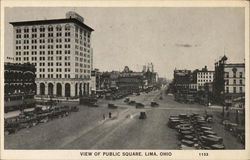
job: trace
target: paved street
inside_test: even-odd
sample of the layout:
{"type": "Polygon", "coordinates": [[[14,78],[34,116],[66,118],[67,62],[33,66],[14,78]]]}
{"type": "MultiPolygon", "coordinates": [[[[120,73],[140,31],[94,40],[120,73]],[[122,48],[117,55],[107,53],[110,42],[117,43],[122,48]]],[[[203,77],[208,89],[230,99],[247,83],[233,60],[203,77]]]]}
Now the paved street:
{"type": "MultiPolygon", "coordinates": [[[[123,101],[123,99],[114,101],[111,102],[118,105],[119,109],[108,109],[107,104],[110,102],[106,100],[99,100],[99,108],[92,107],[80,106],[80,111],[75,113],[74,112],[68,117],[58,119],[30,128],[21,130],[15,134],[5,136],[5,148],[8,149],[177,149],[179,141],[177,139],[177,135],[176,131],[167,127],[166,124],[170,115],[176,115],[182,113],[205,113],[205,107],[197,104],[182,104],[174,101],[173,96],[163,94],[163,100],[159,100],[159,95],[161,91],[153,91],[147,94],[143,93],[139,96],[130,96],[130,99],[146,104],[144,109],[137,109],[133,106],[126,105],[123,101]],[[138,119],[140,111],[146,111],[147,119],[143,120],[138,119]],[[159,107],[151,108],[149,103],[153,100],[156,100],[160,105],[159,107]],[[112,112],[113,118],[111,119],[107,118],[109,112],[112,112]],[[105,121],[103,118],[103,114],[105,114],[105,121]]],[[[212,124],[214,131],[220,136],[224,138],[224,143],[227,149],[239,149],[244,147],[229,133],[225,132],[221,124],[218,124],[219,120],[215,118],[215,123],[212,124]]],[[[214,108],[212,112],[217,112],[214,108]]]]}

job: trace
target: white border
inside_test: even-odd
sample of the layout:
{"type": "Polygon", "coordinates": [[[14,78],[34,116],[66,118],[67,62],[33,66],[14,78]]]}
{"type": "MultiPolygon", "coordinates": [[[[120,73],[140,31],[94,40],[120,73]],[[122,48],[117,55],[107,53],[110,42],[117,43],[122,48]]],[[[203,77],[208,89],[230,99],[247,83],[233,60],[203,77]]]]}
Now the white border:
{"type": "MultiPolygon", "coordinates": [[[[249,147],[250,142],[249,139],[249,114],[250,116],[249,107],[249,40],[249,2],[245,1],[159,1],[161,0],[153,1],[86,1],[59,1],[39,0],[35,1],[27,0],[20,1],[16,0],[2,0],[1,3],[1,64],[0,68],[2,72],[1,73],[1,84],[0,88],[1,92],[1,137],[1,150],[0,154],[2,159],[94,159],[161,159],[233,159],[237,159],[241,160],[250,158],[249,147]],[[3,78],[4,56],[4,8],[7,7],[42,7],[40,6],[47,7],[115,7],[244,7],[245,9],[245,70],[246,84],[245,88],[246,96],[246,104],[245,102],[246,110],[246,146],[245,150],[225,150],[221,151],[203,150],[186,151],[174,150],[153,150],[159,153],[161,152],[172,151],[172,157],[81,157],[79,152],[85,150],[4,150],[3,123],[4,112],[3,114],[4,90],[3,91],[4,82],[3,78]],[[200,157],[198,153],[202,153],[205,152],[210,155],[207,157],[200,157]]],[[[98,152],[105,150],[88,150],[86,151],[98,152]]],[[[133,151],[131,150],[114,150],[117,151],[133,151]]],[[[139,150],[145,152],[150,150],[139,150]]]]}

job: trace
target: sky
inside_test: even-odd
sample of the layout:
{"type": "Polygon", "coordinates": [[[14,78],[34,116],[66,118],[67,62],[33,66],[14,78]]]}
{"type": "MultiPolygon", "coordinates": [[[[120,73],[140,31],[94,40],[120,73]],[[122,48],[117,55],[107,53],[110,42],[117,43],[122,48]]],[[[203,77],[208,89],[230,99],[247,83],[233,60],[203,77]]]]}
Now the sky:
{"type": "Polygon", "coordinates": [[[142,66],[152,62],[154,65],[154,70],[158,73],[160,77],[173,78],[173,69],[191,69],[189,70],[200,69],[207,64],[209,70],[214,70],[214,63],[220,59],[225,53],[229,60],[228,61],[234,63],[240,63],[244,62],[244,8],[214,7],[202,8],[149,7],[117,8],[105,7],[66,7],[27,7],[23,8],[18,7],[14,8],[5,8],[5,57],[9,56],[13,56],[13,40],[12,25],[8,22],[33,20],[56,19],[65,18],[66,11],[74,11],[81,15],[84,19],[84,23],[95,30],[92,34],[92,45],[94,56],[94,68],[98,68],[101,71],[123,70],[124,66],[129,66],[130,69],[137,71],[142,70],[142,66]]]}

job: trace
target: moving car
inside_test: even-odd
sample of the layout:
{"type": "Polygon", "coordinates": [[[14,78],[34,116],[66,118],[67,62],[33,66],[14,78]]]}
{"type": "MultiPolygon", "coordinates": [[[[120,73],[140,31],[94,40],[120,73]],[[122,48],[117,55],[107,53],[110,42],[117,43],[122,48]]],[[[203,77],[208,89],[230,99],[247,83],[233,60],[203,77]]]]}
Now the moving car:
{"type": "Polygon", "coordinates": [[[136,108],[144,108],[144,104],[140,103],[136,103],[136,108]]]}

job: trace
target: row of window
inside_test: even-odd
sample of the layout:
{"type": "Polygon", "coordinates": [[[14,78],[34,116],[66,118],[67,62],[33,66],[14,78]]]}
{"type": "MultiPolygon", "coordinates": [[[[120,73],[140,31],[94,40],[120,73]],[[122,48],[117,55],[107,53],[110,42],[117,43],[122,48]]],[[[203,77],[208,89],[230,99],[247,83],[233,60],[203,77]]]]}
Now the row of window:
{"type": "MultiPolygon", "coordinates": [[[[237,76],[237,72],[233,72],[233,78],[236,78],[237,76]]],[[[242,78],[243,76],[243,72],[239,72],[239,78],[242,78]]],[[[229,78],[229,73],[227,71],[225,74],[226,79],[227,78],[229,78]]]]}
{"type": "Polygon", "coordinates": [[[82,69],[82,67],[86,68],[90,68],[90,65],[85,64],[83,65],[82,63],[78,64],[80,63],[75,63],[76,68],[77,67],[81,67],[82,69]]]}
{"type": "Polygon", "coordinates": [[[78,55],[83,56],[89,58],[90,58],[90,55],[88,54],[83,54],[83,52],[81,52],[75,51],[75,55],[78,55]],[[80,53],[81,54],[79,54],[79,53],[80,53]]]}
{"type": "Polygon", "coordinates": [[[75,77],[76,78],[84,78],[89,79],[91,77],[88,75],[80,75],[76,74],[75,77]]]}
{"type": "Polygon", "coordinates": [[[86,58],[81,58],[75,57],[75,61],[85,62],[90,63],[90,60],[84,59],[86,58]]]}
{"type": "Polygon", "coordinates": [[[211,80],[212,76],[198,76],[198,78],[210,78],[211,80]]]}
{"type": "MultiPolygon", "coordinates": [[[[20,34],[16,34],[16,39],[18,39],[22,38],[22,35],[20,34]]],[[[55,34],[56,36],[57,37],[62,37],[62,33],[60,32],[55,34]]],[[[70,37],[71,33],[70,35],[70,32],[65,32],[65,37],[70,37]]],[[[24,33],[23,38],[29,38],[30,37],[29,34],[25,34],[24,33]]],[[[38,37],[43,38],[45,37],[45,33],[40,33],[40,36],[38,37]]],[[[37,38],[38,36],[38,34],[32,34],[31,37],[33,38],[37,38]]],[[[48,35],[47,33],[48,37],[54,37],[54,34],[52,33],[48,33],[48,35]]]]}
{"type": "Polygon", "coordinates": [[[210,80],[205,79],[207,80],[203,79],[202,80],[198,80],[198,82],[212,82],[211,78],[210,80]]]}
{"type": "MultiPolygon", "coordinates": [[[[57,49],[62,48],[63,45],[59,44],[61,45],[57,44],[59,45],[55,45],[56,50],[57,49]]],[[[66,44],[65,43],[64,48],[69,48],[72,46],[70,44],[66,44]]],[[[40,45],[39,44],[39,49],[45,49],[45,45],[40,45]]],[[[38,46],[33,45],[32,44],[31,49],[37,49],[38,47],[38,46]]],[[[21,46],[16,46],[16,50],[20,50],[23,48],[21,46]]],[[[29,46],[25,46],[27,45],[23,46],[23,47],[24,50],[28,50],[29,48],[29,46]]],[[[53,49],[53,45],[48,45],[47,48],[49,49],[53,49]]]]}
{"type": "Polygon", "coordinates": [[[90,70],[82,69],[80,69],[76,68],[75,71],[76,73],[80,72],[81,73],[90,73],[90,70]]]}
{"type": "MultiPolygon", "coordinates": [[[[56,74],[55,78],[62,78],[62,74],[56,74]]],[[[39,74],[39,78],[45,78],[45,74],[39,74]]],[[[54,74],[48,74],[48,78],[54,78],[54,74]]],[[[64,78],[70,78],[70,74],[64,74],[64,78]]]]}
{"type": "MultiPolygon", "coordinates": [[[[229,80],[225,80],[225,84],[228,85],[229,85],[229,80]]],[[[239,83],[241,86],[243,83],[243,82],[240,78],[239,83]]],[[[238,84],[236,83],[237,81],[235,78],[233,81],[233,84],[238,84]]]]}
{"type": "MultiPolygon", "coordinates": [[[[33,32],[37,32],[39,28],[40,33],[41,32],[45,32],[46,28],[43,26],[41,26],[37,29],[36,27],[32,27],[31,31],[33,32]]],[[[62,31],[62,26],[60,25],[58,25],[55,27],[56,31],[62,31]]],[[[69,24],[66,24],[64,28],[65,30],[66,31],[70,31],[70,27],[71,28],[69,24]]],[[[48,31],[50,32],[54,31],[54,27],[51,25],[49,26],[48,27],[48,31]]],[[[25,28],[23,29],[24,33],[29,33],[30,29],[29,28],[25,28]]],[[[22,33],[22,29],[21,28],[17,28],[16,31],[16,33],[22,33]]]]}
{"type": "Polygon", "coordinates": [[[215,73],[213,72],[198,72],[198,75],[213,75],[215,73]]]}
{"type": "MultiPolygon", "coordinates": [[[[239,87],[239,91],[238,92],[236,87],[233,87],[233,93],[243,93],[243,88],[241,87],[239,87]]],[[[229,87],[226,87],[226,93],[229,93],[229,87]]]]}
{"type": "Polygon", "coordinates": [[[81,36],[84,32],[84,36],[86,36],[90,37],[90,33],[85,30],[82,30],[84,29],[77,27],[79,26],[75,26],[75,31],[78,35],[79,32],[81,36]]]}

